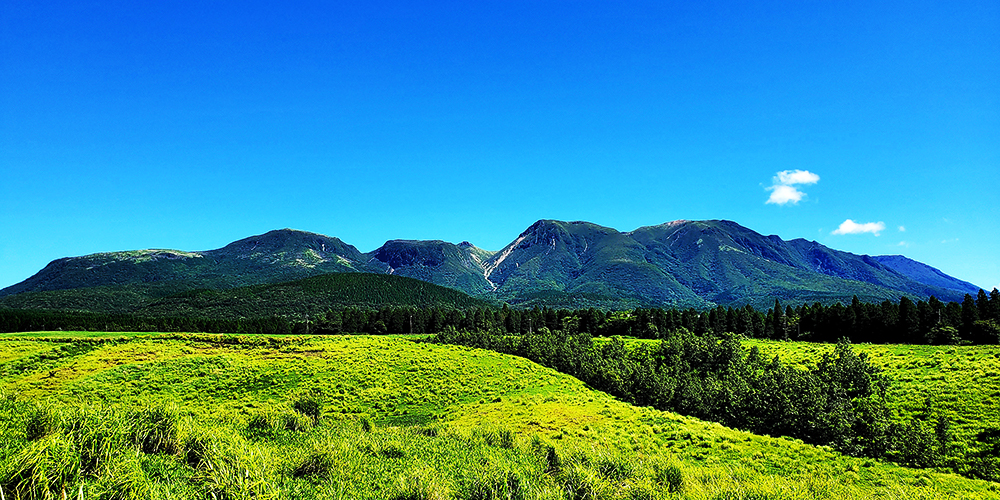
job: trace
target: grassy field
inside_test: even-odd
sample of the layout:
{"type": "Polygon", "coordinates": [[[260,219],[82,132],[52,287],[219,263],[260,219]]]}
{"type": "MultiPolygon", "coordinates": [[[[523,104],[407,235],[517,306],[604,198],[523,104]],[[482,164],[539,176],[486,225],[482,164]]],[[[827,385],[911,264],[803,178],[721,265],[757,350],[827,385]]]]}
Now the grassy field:
{"type": "Polygon", "coordinates": [[[589,389],[577,380],[519,358],[484,351],[383,337],[247,337],[169,334],[160,336],[111,334],[91,337],[47,333],[0,336],[0,490],[8,498],[185,498],[637,498],[744,499],[757,498],[1000,498],[1000,487],[992,483],[850,457],[792,440],[759,436],[668,413],[631,406],[589,389]]]}

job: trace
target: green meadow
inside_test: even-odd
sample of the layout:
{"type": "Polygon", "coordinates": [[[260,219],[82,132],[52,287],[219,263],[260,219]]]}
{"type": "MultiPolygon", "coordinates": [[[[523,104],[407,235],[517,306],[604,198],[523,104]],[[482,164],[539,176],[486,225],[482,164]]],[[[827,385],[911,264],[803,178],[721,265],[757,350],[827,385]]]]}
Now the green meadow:
{"type": "MultiPolygon", "coordinates": [[[[226,498],[497,499],[676,498],[681,499],[1000,498],[1000,485],[927,470],[909,469],[874,460],[853,458],[788,439],[756,435],[670,413],[632,406],[589,388],[577,380],[521,358],[481,350],[419,342],[409,338],[360,336],[308,337],[243,337],[223,335],[47,333],[0,335],[0,494],[5,498],[226,498]]],[[[941,355],[937,369],[925,364],[939,358],[915,352],[897,362],[913,378],[911,396],[923,396],[919,377],[979,394],[976,389],[949,382],[952,373],[966,369],[964,348],[953,348],[958,356],[941,355]]],[[[807,345],[760,344],[761,351],[808,361],[807,345]]],[[[967,375],[969,383],[996,379],[995,364],[979,366],[984,376],[967,375]]],[[[979,412],[996,411],[985,399],[976,404],[979,412]]],[[[956,399],[955,415],[968,413],[956,399]]],[[[885,351],[887,369],[896,352],[885,351]]]]}

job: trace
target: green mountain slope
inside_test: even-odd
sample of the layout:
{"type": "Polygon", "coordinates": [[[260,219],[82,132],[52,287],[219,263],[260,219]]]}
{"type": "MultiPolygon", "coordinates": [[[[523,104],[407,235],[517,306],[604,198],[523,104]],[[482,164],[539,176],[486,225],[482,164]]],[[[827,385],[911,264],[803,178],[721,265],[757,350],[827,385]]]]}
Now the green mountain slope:
{"type": "Polygon", "coordinates": [[[776,298],[788,302],[822,302],[849,301],[853,294],[866,301],[897,300],[902,294],[924,298],[933,294],[944,300],[956,300],[954,293],[918,283],[878,263],[869,257],[834,250],[814,242],[800,240],[785,241],[775,236],[764,236],[729,221],[678,221],[662,225],[640,228],[628,234],[644,246],[652,263],[666,270],[699,296],[717,304],[738,305],[749,303],[764,308],[776,298]]]}
{"type": "Polygon", "coordinates": [[[280,316],[323,313],[328,310],[351,306],[378,308],[390,306],[399,307],[439,307],[456,308],[485,307],[488,303],[471,297],[459,291],[415,279],[397,276],[361,273],[332,273],[284,283],[257,285],[226,290],[204,290],[187,292],[159,299],[139,308],[134,312],[158,316],[178,316],[226,318],[280,316]]]}
{"type": "Polygon", "coordinates": [[[902,295],[924,298],[934,294],[943,300],[960,300],[955,291],[916,282],[869,257],[833,250],[817,243],[798,240],[787,242],[775,236],[764,236],[730,221],[680,221],[645,227],[626,233],[584,222],[543,221],[536,223],[485,263],[488,278],[497,288],[498,297],[515,303],[544,291],[569,297],[578,294],[602,297],[606,303],[627,302],[636,305],[669,305],[702,307],[713,304],[769,306],[775,298],[792,302],[824,302],[849,301],[854,294],[867,301],[896,300],[902,295]]]}
{"type": "Polygon", "coordinates": [[[381,247],[367,255],[369,262],[383,263],[391,274],[409,277],[461,290],[473,295],[482,296],[494,291],[491,283],[485,279],[482,263],[494,253],[480,249],[467,242],[457,245],[439,240],[390,240],[381,247]]]}
{"type": "Polygon", "coordinates": [[[333,272],[384,272],[384,266],[370,263],[363,253],[338,239],[307,232],[283,229],[236,241],[220,249],[196,252],[172,250],[145,250],[103,253],[79,257],[58,259],[27,280],[0,291],[0,296],[37,291],[48,291],[100,286],[149,285],[155,289],[176,290],[203,288],[220,289],[264,283],[273,283],[333,272]]]}
{"type": "Polygon", "coordinates": [[[225,319],[316,314],[343,307],[356,306],[364,308],[399,307],[438,307],[453,308],[486,307],[489,303],[469,296],[457,290],[414,279],[396,276],[365,273],[331,273],[289,282],[255,285],[220,290],[202,289],[179,290],[162,286],[139,285],[107,286],[40,292],[29,292],[0,298],[0,306],[15,309],[30,309],[116,313],[131,313],[150,316],[191,317],[225,319]]]}
{"type": "Polygon", "coordinates": [[[661,268],[649,262],[641,245],[624,234],[613,229],[584,222],[567,222],[544,220],[532,225],[514,241],[486,262],[487,278],[496,286],[498,296],[512,302],[537,297],[540,292],[561,292],[567,296],[586,295],[599,303],[626,303],[632,306],[668,304],[701,307],[709,304],[661,268]]]}
{"type": "Polygon", "coordinates": [[[866,301],[898,300],[902,296],[923,299],[933,295],[944,301],[961,301],[963,293],[953,279],[918,263],[851,254],[801,239],[785,241],[776,236],[764,236],[731,221],[676,221],[625,232],[587,222],[539,220],[497,253],[483,250],[465,242],[457,245],[441,241],[393,240],[366,254],[336,238],[287,229],[239,240],[220,249],[197,252],[157,250],[105,253],[56,260],[29,279],[0,291],[0,297],[63,290],[79,290],[71,293],[2,300],[11,303],[44,302],[55,308],[62,299],[66,308],[97,310],[120,309],[120,303],[134,307],[186,290],[226,290],[234,287],[283,282],[330,273],[357,272],[404,276],[455,289],[480,298],[525,306],[626,308],[643,307],[708,307],[716,304],[770,306],[776,298],[788,303],[847,302],[854,296],[866,301]]]}

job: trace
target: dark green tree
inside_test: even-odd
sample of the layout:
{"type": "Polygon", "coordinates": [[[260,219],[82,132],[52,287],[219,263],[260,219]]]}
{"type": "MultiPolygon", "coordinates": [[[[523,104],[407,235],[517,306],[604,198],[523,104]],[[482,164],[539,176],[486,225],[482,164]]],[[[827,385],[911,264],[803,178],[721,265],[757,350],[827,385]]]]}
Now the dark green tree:
{"type": "Polygon", "coordinates": [[[898,316],[896,328],[899,339],[901,343],[921,343],[922,339],[920,333],[920,322],[917,308],[911,300],[905,296],[900,299],[898,316]]]}
{"type": "Polygon", "coordinates": [[[785,330],[785,317],[779,300],[775,298],[774,310],[773,308],[774,313],[772,319],[773,324],[772,329],[772,339],[788,339],[785,330]]]}
{"type": "Polygon", "coordinates": [[[974,300],[970,294],[965,294],[961,307],[961,325],[959,330],[963,339],[976,342],[975,335],[975,322],[979,320],[978,308],[974,300]]]}
{"type": "Polygon", "coordinates": [[[980,289],[977,295],[976,302],[979,319],[983,320],[987,320],[991,318],[991,314],[989,301],[989,297],[986,292],[982,289],[980,289]]]}

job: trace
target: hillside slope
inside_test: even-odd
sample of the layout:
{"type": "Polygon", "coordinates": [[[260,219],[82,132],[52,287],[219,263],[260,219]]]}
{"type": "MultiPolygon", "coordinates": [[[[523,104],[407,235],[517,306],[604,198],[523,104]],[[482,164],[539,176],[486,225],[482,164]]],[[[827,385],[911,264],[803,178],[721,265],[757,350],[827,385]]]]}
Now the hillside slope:
{"type": "Polygon", "coordinates": [[[318,315],[328,310],[352,306],[367,308],[397,307],[426,308],[434,307],[463,309],[473,307],[487,307],[489,303],[469,296],[457,290],[406,277],[365,273],[332,273],[284,283],[257,285],[226,290],[199,290],[161,298],[131,312],[144,315],[165,316],[224,318],[243,318],[281,316],[318,315]]]}

